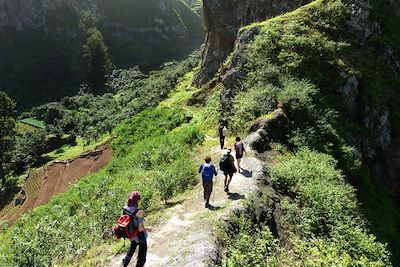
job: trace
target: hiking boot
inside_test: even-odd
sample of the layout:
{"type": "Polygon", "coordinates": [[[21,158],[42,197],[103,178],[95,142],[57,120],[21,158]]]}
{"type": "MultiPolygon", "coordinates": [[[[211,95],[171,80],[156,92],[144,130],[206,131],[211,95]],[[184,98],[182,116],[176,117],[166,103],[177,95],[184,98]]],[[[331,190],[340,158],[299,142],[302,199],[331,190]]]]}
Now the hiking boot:
{"type": "Polygon", "coordinates": [[[209,203],[205,203],[205,208],[209,208],[209,203]]]}

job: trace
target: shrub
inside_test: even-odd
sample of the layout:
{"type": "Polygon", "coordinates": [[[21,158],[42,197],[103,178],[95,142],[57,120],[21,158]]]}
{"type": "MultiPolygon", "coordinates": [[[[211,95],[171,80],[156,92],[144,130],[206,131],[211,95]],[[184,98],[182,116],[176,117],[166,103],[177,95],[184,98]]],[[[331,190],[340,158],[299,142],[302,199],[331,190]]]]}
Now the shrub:
{"type": "Polygon", "coordinates": [[[167,109],[164,113],[161,109],[151,109],[137,115],[140,120],[133,118],[121,124],[116,131],[121,134],[116,139],[116,152],[120,154],[103,170],[82,179],[76,184],[68,189],[66,193],[53,197],[50,203],[36,209],[30,214],[25,215],[12,227],[0,235],[0,239],[6,241],[0,245],[0,264],[24,266],[48,266],[57,262],[70,263],[83,256],[92,247],[100,244],[110,237],[110,230],[126,201],[129,192],[136,190],[140,191],[142,195],[141,208],[148,210],[160,208],[160,200],[166,201],[172,196],[186,189],[194,184],[196,175],[195,164],[189,158],[190,149],[204,138],[197,128],[183,127],[177,128],[181,122],[182,112],[178,110],[167,109]],[[12,237],[4,240],[11,232],[12,237]],[[129,142],[122,137],[130,138],[129,142]]]}

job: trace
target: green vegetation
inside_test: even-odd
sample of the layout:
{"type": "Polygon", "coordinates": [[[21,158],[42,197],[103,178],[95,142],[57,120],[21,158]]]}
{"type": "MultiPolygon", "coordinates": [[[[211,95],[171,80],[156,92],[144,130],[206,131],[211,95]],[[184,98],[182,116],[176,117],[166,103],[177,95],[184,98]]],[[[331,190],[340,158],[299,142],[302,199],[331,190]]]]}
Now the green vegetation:
{"type": "Polygon", "coordinates": [[[14,143],[15,127],[15,115],[16,117],[15,109],[16,105],[14,101],[7,96],[4,92],[0,91],[0,146],[0,168],[1,190],[6,186],[7,176],[10,172],[10,168],[9,164],[14,143]]]}
{"type": "Polygon", "coordinates": [[[35,127],[39,129],[45,129],[46,127],[45,123],[43,121],[39,120],[38,120],[35,118],[25,118],[20,121],[28,125],[35,127]]]}
{"type": "Polygon", "coordinates": [[[137,125],[135,117],[127,120],[117,128],[115,132],[116,138],[113,146],[117,155],[108,167],[98,173],[87,177],[81,180],[64,194],[54,197],[49,204],[38,208],[30,214],[23,217],[16,225],[0,236],[0,263],[5,265],[14,264],[24,266],[45,266],[58,262],[76,262],[77,258],[84,256],[86,251],[92,247],[100,244],[104,239],[110,237],[109,227],[114,224],[126,197],[132,189],[139,190],[142,194],[142,200],[143,208],[149,211],[159,208],[162,201],[166,201],[173,195],[186,189],[196,183],[196,169],[193,162],[188,161],[188,155],[191,148],[204,140],[197,127],[186,125],[178,126],[183,122],[184,114],[180,109],[156,108],[145,111],[138,115],[141,119],[141,123],[137,125]],[[172,123],[166,123],[172,118],[178,118],[172,123]],[[137,141],[126,144],[127,139],[137,141]],[[124,126],[130,128],[125,131],[124,126]],[[171,128],[176,128],[172,133],[171,128]]]}
{"type": "Polygon", "coordinates": [[[86,38],[86,41],[83,45],[83,57],[85,58],[87,65],[87,80],[90,87],[94,92],[101,92],[104,90],[106,82],[106,76],[110,73],[112,66],[108,53],[108,49],[104,42],[102,33],[98,29],[98,23],[96,17],[89,11],[82,11],[79,26],[83,32],[86,38]]]}
{"type": "Polygon", "coordinates": [[[58,160],[58,161],[67,159],[71,159],[76,157],[87,151],[88,151],[92,150],[108,141],[110,137],[108,135],[104,135],[104,137],[92,142],[88,142],[81,137],[77,137],[75,143],[76,144],[68,144],[61,147],[57,149],[43,155],[44,158],[50,160],[58,160]]]}
{"type": "Polygon", "coordinates": [[[231,217],[229,221],[220,231],[221,240],[227,249],[223,255],[222,266],[275,266],[279,265],[308,266],[331,265],[350,266],[391,266],[389,254],[385,246],[377,241],[373,235],[369,234],[358,211],[358,207],[354,190],[345,180],[340,172],[335,168],[336,162],[331,156],[306,149],[302,149],[295,154],[287,154],[277,158],[278,163],[272,166],[270,170],[272,180],[278,192],[282,195],[280,211],[274,210],[281,215],[275,221],[270,212],[272,195],[265,190],[247,202],[246,212],[231,217]],[[273,222],[279,226],[279,231],[273,235],[270,229],[273,222]],[[286,240],[283,244],[279,242],[277,234],[281,240],[286,240]]]}
{"type": "MultiPolygon", "coordinates": [[[[117,68],[128,68],[137,65],[145,72],[158,68],[163,62],[182,59],[199,47],[204,39],[204,31],[199,15],[181,0],[173,0],[165,2],[158,0],[137,0],[133,1],[119,0],[112,1],[94,0],[89,6],[80,1],[76,2],[62,2],[51,5],[44,5],[41,0],[17,5],[11,0],[5,0],[0,3],[0,9],[9,14],[16,14],[23,9],[30,10],[29,14],[24,14],[24,20],[14,19],[10,17],[4,17],[0,32],[0,39],[9,41],[0,43],[0,57],[3,61],[0,67],[2,88],[18,103],[18,110],[23,111],[27,110],[31,107],[52,101],[56,101],[66,96],[72,96],[80,91],[80,86],[85,80],[87,72],[87,63],[82,53],[82,44],[86,43],[87,37],[79,28],[80,11],[89,9],[99,20],[98,30],[102,33],[111,60],[117,68]],[[29,25],[24,21],[32,21],[29,25]]],[[[99,44],[101,39],[97,31],[94,37],[95,43],[99,44]]],[[[103,49],[98,45],[99,51],[103,49]]],[[[98,63],[93,63],[94,68],[98,63]]]]}
{"type": "MultiPolygon", "coordinates": [[[[35,167],[55,159],[64,159],[78,155],[86,149],[91,149],[105,141],[110,137],[114,127],[123,120],[132,116],[149,107],[153,107],[168,96],[182,77],[196,65],[199,57],[198,52],[196,52],[181,62],[171,62],[164,64],[161,70],[151,72],[149,75],[145,75],[136,68],[125,70],[114,70],[108,85],[114,92],[101,95],[85,93],[70,97],[65,97],[59,102],[53,102],[35,108],[21,115],[21,122],[36,127],[35,131],[24,127],[18,127],[14,148],[11,154],[11,160],[9,168],[10,172],[14,178],[8,180],[17,182],[17,177],[30,167],[35,167]]],[[[87,23],[90,27],[90,15],[87,23]]]]}
{"type": "MultiPolygon", "coordinates": [[[[364,111],[349,111],[348,96],[341,96],[337,91],[346,81],[340,73],[354,75],[363,86],[356,99],[362,104],[373,107],[379,111],[388,108],[390,112],[390,122],[394,130],[398,129],[399,113],[398,106],[399,101],[398,94],[393,91],[400,82],[400,77],[393,68],[380,50],[382,37],[372,37],[362,49],[354,41],[348,31],[345,22],[349,15],[347,10],[339,0],[323,1],[318,0],[297,10],[266,21],[246,26],[242,31],[255,27],[260,27],[260,33],[246,50],[244,68],[248,74],[239,81],[230,117],[230,122],[234,131],[240,133],[245,131],[255,119],[266,116],[281,104],[289,121],[281,130],[286,136],[278,141],[292,151],[297,151],[304,146],[337,159],[337,166],[348,178],[349,182],[357,188],[357,199],[362,202],[361,208],[364,212],[366,221],[371,224],[370,229],[380,242],[387,243],[392,253],[392,261],[396,265],[400,259],[399,213],[395,203],[388,193],[370,172],[368,166],[361,163],[352,146],[355,138],[373,139],[375,133],[368,132],[359,120],[358,113],[364,111]]],[[[298,212],[297,217],[305,216],[305,221],[298,221],[303,236],[305,230],[312,235],[316,235],[315,224],[324,227],[336,226],[330,222],[325,225],[313,220],[317,218],[323,219],[320,207],[305,208],[306,203],[300,201],[303,195],[316,203],[324,202],[325,198],[317,199],[310,198],[309,193],[316,194],[316,185],[306,183],[302,185],[302,192],[298,192],[301,180],[293,164],[292,175],[288,173],[276,181],[279,190],[292,197],[285,202],[285,216],[290,216],[290,212],[298,212]]],[[[306,242],[301,236],[290,237],[291,248],[299,252],[289,252],[289,257],[304,257],[304,263],[308,262],[307,255],[314,254],[324,260],[323,255],[335,255],[340,258],[342,248],[330,242],[309,238],[306,242]],[[315,246],[325,250],[322,255],[315,246]]],[[[364,233],[363,227],[359,226],[350,230],[337,224],[339,230],[325,229],[316,229],[320,231],[326,231],[339,240],[357,239],[363,246],[360,251],[371,249],[373,253],[365,252],[364,256],[372,262],[374,253],[373,246],[381,247],[364,233]]],[[[347,185],[341,184],[334,191],[350,204],[355,206],[357,201],[348,195],[349,189],[347,185]]],[[[368,265],[362,257],[355,256],[348,252],[350,259],[359,258],[359,266],[368,265]]],[[[383,21],[386,14],[377,8],[374,15],[383,21]]],[[[355,212],[348,206],[340,204],[344,217],[348,211],[355,212]]],[[[388,30],[393,24],[393,17],[384,23],[388,30]]],[[[263,228],[258,228],[259,232],[250,235],[259,236],[265,234],[263,228]]],[[[348,260],[331,264],[353,265],[348,260]]],[[[329,203],[329,192],[321,192],[321,196],[326,196],[329,203]]],[[[247,251],[245,255],[253,255],[255,251],[247,251]]],[[[331,218],[338,222],[344,218],[331,218]]],[[[227,264],[232,259],[228,255],[227,264]]],[[[374,5],[384,6],[376,2],[374,5]]],[[[250,243],[257,242],[251,239],[250,243]]]]}
{"type": "Polygon", "coordinates": [[[35,116],[47,123],[50,133],[68,133],[82,137],[89,142],[97,139],[105,134],[109,134],[116,125],[124,119],[134,115],[148,107],[154,107],[161,101],[166,98],[175,87],[180,78],[197,65],[199,54],[196,52],[181,62],[169,62],[164,64],[161,70],[152,72],[146,76],[136,69],[114,71],[108,86],[113,88],[113,93],[107,93],[103,95],[94,95],[86,93],[70,97],[66,97],[59,102],[55,102],[43,105],[35,108],[30,112],[25,115],[30,116],[35,116]]]}

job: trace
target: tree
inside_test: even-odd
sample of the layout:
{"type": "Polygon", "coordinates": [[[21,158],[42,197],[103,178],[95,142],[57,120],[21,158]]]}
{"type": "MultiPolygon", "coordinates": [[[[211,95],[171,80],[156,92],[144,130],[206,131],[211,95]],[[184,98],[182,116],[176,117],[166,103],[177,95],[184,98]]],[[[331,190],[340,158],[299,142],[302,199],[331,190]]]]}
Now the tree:
{"type": "Polygon", "coordinates": [[[15,102],[4,93],[5,92],[0,91],[0,170],[1,188],[4,188],[6,184],[6,175],[9,169],[11,159],[11,155],[15,138],[15,128],[16,106],[15,102]]]}
{"type": "Polygon", "coordinates": [[[82,11],[79,26],[83,32],[85,36],[86,40],[83,46],[83,57],[85,58],[87,65],[87,77],[88,83],[92,90],[96,92],[102,91],[104,89],[106,81],[106,75],[110,73],[112,66],[109,56],[107,47],[104,42],[102,34],[98,29],[98,22],[95,16],[89,11],[82,11]]]}

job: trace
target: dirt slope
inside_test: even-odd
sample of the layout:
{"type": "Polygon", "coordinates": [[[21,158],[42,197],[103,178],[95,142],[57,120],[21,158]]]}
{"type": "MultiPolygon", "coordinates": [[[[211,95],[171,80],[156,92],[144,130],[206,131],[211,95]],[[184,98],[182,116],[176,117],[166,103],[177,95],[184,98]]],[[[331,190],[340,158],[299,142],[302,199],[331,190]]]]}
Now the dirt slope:
{"type": "MultiPolygon", "coordinates": [[[[209,209],[205,209],[200,191],[200,187],[193,191],[188,199],[182,203],[166,210],[165,214],[165,218],[158,226],[154,227],[154,231],[149,234],[148,245],[148,253],[146,266],[156,267],[161,266],[186,266],[195,267],[208,266],[208,262],[212,259],[217,257],[217,247],[213,233],[213,226],[231,211],[240,207],[243,200],[252,192],[257,191],[257,179],[263,176],[263,166],[260,161],[249,153],[243,160],[242,166],[246,171],[235,174],[230,187],[230,192],[228,195],[223,189],[223,176],[221,171],[215,180],[215,190],[214,201],[212,201],[213,208],[209,209]]],[[[120,266],[125,252],[111,259],[107,266],[120,266]]],[[[136,263],[136,254],[129,265],[134,267],[136,263]]],[[[215,146],[212,151],[218,151],[217,155],[221,156],[222,152],[215,146]]]]}
{"type": "Polygon", "coordinates": [[[58,162],[54,162],[39,169],[31,171],[28,178],[21,191],[0,213],[0,221],[8,221],[9,224],[12,224],[24,213],[49,202],[52,196],[66,191],[69,186],[77,181],[84,176],[91,173],[96,172],[106,165],[112,159],[112,153],[108,143],[91,151],[85,153],[73,159],[66,161],[58,162]]]}

